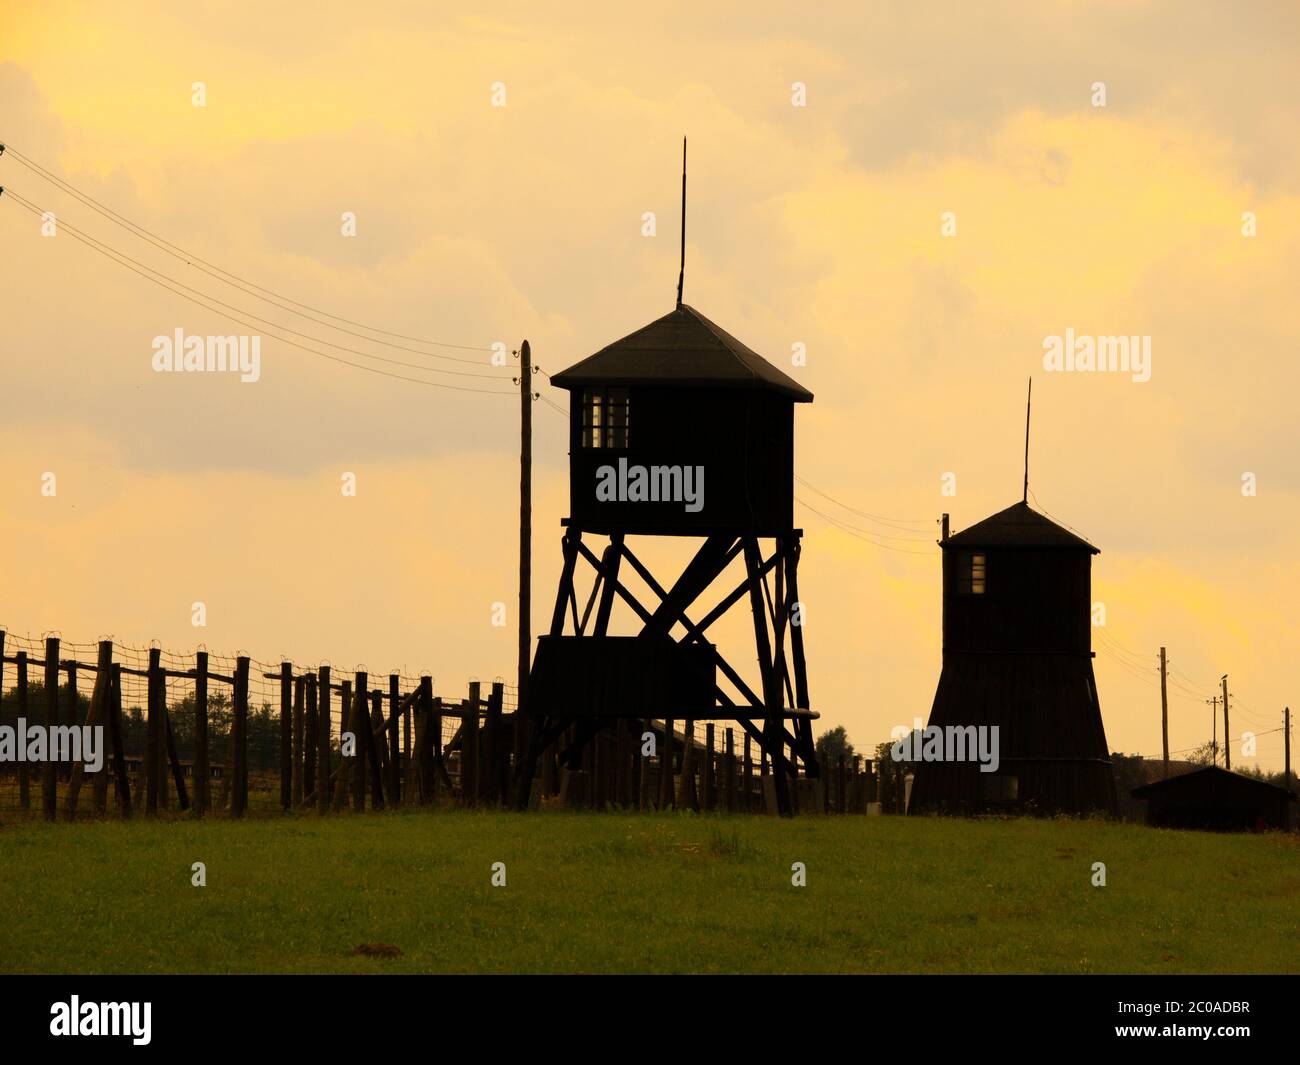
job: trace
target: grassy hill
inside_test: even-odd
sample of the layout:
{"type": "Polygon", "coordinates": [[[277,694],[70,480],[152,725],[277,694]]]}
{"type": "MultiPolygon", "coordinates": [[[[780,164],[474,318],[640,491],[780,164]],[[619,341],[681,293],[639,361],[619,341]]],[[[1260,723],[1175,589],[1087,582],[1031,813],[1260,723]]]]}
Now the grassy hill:
{"type": "Polygon", "coordinates": [[[533,815],[445,810],[327,818],[56,824],[27,821],[0,826],[0,972],[1181,972],[1300,972],[1300,836],[1220,836],[1091,821],[982,821],[854,817],[794,819],[546,812],[533,815]],[[363,943],[394,946],[400,956],[353,955],[363,943]],[[194,862],[206,863],[207,887],[191,886],[194,862]],[[806,865],[806,887],[791,886],[794,862],[806,865]],[[1094,862],[1106,863],[1106,887],[1092,886],[1094,862]],[[505,862],[506,886],[490,885],[495,862],[505,862]]]}

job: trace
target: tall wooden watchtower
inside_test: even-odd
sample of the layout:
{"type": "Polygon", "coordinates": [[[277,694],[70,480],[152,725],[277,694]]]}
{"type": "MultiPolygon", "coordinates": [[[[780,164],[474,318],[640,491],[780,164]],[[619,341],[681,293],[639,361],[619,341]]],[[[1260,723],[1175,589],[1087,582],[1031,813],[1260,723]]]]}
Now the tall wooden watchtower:
{"type": "Polygon", "coordinates": [[[562,543],[563,567],[549,632],[539,639],[528,682],[532,740],[519,768],[519,801],[526,801],[540,755],[567,732],[573,737],[560,758],[576,769],[583,745],[616,720],[735,720],[771,759],[780,811],[791,810],[789,778],[800,760],[809,776],[817,776],[802,633],[797,602],[801,530],[793,525],[794,407],[813,398],[810,392],[681,300],[674,310],[551,378],[553,384],[570,392],[570,505],[562,543]],[[750,607],[760,678],[755,689],[708,638],[713,624],[742,600],[750,607]],[[633,537],[688,537],[701,541],[689,563],[670,581],[655,577],[633,551],[633,537]],[[705,602],[709,589],[738,557],[744,561],[740,584],[705,602]],[[595,569],[594,583],[581,613],[575,574],[580,559],[595,569]],[[629,568],[655,598],[643,603],[627,587],[629,568]],[[615,635],[615,601],[623,615],[622,634],[615,635]]]}

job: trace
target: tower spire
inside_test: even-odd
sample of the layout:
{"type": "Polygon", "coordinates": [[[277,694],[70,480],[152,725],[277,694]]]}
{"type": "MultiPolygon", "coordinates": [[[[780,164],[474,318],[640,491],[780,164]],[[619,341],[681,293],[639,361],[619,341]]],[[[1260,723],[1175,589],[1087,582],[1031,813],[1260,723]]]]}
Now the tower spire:
{"type": "Polygon", "coordinates": [[[1027,503],[1028,487],[1028,469],[1030,426],[1030,415],[1032,396],[1032,376],[1029,380],[1027,400],[1025,440],[1024,475],[1022,502],[1027,503]]]}
{"type": "Polygon", "coordinates": [[[687,141],[684,135],[683,140],[682,190],[681,225],[679,282],[678,280],[676,305],[680,308],[683,301],[686,217],[686,153],[687,141]]]}

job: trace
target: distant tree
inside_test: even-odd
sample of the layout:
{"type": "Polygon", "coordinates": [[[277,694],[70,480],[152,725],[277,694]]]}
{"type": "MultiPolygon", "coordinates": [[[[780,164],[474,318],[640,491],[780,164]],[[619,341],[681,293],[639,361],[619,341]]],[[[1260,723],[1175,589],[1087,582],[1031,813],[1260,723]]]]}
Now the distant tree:
{"type": "Polygon", "coordinates": [[[876,750],[878,799],[887,811],[893,809],[904,786],[904,778],[911,768],[909,760],[895,758],[894,750],[899,741],[892,740],[878,744],[876,750]]]}
{"type": "Polygon", "coordinates": [[[815,752],[819,763],[825,770],[838,765],[840,757],[844,758],[847,764],[851,762],[855,752],[843,726],[837,726],[821,735],[815,742],[815,752]]]}
{"type": "Polygon", "coordinates": [[[1206,743],[1187,754],[1185,760],[1194,764],[1208,766],[1214,764],[1216,759],[1216,748],[1214,744],[1210,743],[1206,743]]]}

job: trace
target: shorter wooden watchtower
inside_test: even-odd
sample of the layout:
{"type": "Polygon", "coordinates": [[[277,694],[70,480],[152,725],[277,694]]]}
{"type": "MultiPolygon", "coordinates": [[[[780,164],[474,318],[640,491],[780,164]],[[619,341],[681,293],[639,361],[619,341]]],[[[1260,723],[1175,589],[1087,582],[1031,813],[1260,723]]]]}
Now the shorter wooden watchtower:
{"type": "Polygon", "coordinates": [[[1090,569],[1098,548],[1020,501],[954,535],[941,539],[943,582],[943,665],[928,724],[942,729],[998,726],[999,769],[985,774],[973,761],[923,761],[917,764],[909,811],[974,812],[987,809],[1025,808],[1046,812],[1117,811],[1116,792],[1092,665],[1090,569]]]}

